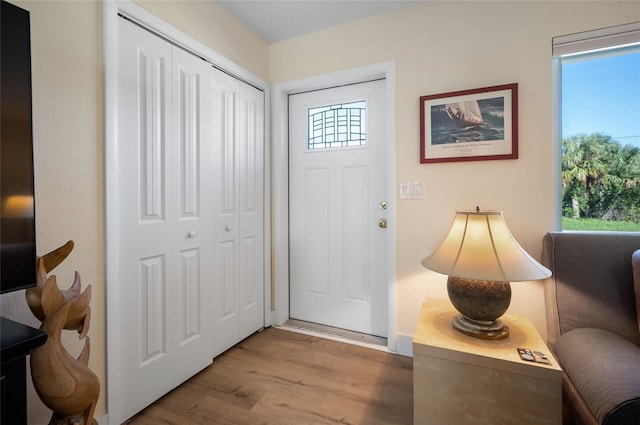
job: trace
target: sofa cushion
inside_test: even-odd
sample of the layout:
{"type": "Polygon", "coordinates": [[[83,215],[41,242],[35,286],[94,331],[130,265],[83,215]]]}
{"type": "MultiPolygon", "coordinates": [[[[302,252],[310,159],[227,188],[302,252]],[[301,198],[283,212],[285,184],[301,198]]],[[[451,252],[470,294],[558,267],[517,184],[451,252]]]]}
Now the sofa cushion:
{"type": "Polygon", "coordinates": [[[587,328],[579,328],[562,335],[554,344],[553,349],[562,368],[569,377],[598,422],[603,425],[636,424],[640,423],[640,348],[614,333],[599,329],[587,328]]]}

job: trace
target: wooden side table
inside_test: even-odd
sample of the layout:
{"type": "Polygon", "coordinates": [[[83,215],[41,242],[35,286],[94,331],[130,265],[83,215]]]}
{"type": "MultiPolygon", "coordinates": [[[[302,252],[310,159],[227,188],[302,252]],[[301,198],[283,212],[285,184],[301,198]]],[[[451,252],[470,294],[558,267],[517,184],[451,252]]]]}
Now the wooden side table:
{"type": "Polygon", "coordinates": [[[510,336],[505,340],[489,341],[466,336],[452,328],[451,319],[457,313],[448,301],[430,300],[423,304],[413,343],[414,409],[414,425],[452,425],[469,424],[480,425],[521,424],[561,425],[562,421],[562,392],[561,388],[562,372],[555,359],[531,322],[525,318],[505,314],[501,319],[510,327],[510,336]],[[547,354],[551,365],[522,361],[517,351],[518,346],[547,354]]]}

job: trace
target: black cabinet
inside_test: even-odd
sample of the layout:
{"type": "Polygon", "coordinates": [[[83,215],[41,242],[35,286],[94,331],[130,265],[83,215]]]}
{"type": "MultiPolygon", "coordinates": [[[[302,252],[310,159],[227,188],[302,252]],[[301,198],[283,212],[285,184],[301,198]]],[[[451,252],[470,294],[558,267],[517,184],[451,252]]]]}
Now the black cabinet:
{"type": "Polygon", "coordinates": [[[1,361],[0,384],[1,410],[1,425],[27,425],[26,380],[26,358],[33,350],[46,342],[47,336],[45,332],[5,318],[1,318],[0,330],[1,348],[0,357],[1,361]]]}

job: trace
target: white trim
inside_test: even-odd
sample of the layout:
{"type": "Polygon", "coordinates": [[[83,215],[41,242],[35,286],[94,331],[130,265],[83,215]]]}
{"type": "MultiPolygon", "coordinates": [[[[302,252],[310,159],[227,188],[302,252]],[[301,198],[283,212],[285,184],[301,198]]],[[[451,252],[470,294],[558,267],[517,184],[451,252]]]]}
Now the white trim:
{"type": "Polygon", "coordinates": [[[115,2],[105,1],[103,5],[103,40],[104,86],[105,164],[105,262],[106,332],[106,369],[105,373],[106,405],[107,414],[103,418],[108,422],[109,403],[114,403],[114,393],[110,388],[109,381],[120,382],[125,378],[121,375],[117,359],[118,353],[125,349],[117,336],[117,329],[109,325],[109,317],[116,317],[119,313],[115,305],[121,297],[119,285],[109,285],[110,276],[118,276],[120,272],[120,266],[117,253],[117,244],[113,239],[116,235],[110,236],[109,230],[120,228],[117,212],[119,208],[117,187],[119,187],[117,165],[118,161],[117,140],[117,134],[118,122],[117,118],[118,54],[118,25],[117,6],[115,2]]]}
{"type": "Polygon", "coordinates": [[[603,49],[631,44],[640,43],[640,22],[631,23],[588,31],[556,37],[552,38],[553,57],[557,57],[603,49]]]}
{"type": "Polygon", "coordinates": [[[264,175],[264,250],[265,254],[264,267],[264,289],[265,299],[264,322],[271,322],[270,302],[271,286],[271,236],[271,175],[270,130],[270,120],[271,90],[269,84],[161,19],[129,0],[108,0],[103,3],[103,50],[104,72],[105,178],[106,274],[107,368],[106,372],[107,414],[100,418],[100,425],[108,423],[109,403],[117,402],[117,396],[109,386],[109,380],[122,381],[127,377],[119,376],[118,353],[128,348],[120,345],[117,335],[118,329],[109,326],[109,318],[118,315],[119,285],[109,285],[110,277],[119,275],[117,245],[119,224],[118,219],[118,195],[117,191],[118,167],[117,135],[118,39],[118,27],[119,13],[129,18],[176,44],[184,47],[210,62],[217,68],[263,91],[264,95],[264,136],[265,140],[264,175]]]}
{"type": "Polygon", "coordinates": [[[551,74],[552,88],[552,103],[551,107],[552,115],[552,154],[551,154],[553,166],[552,170],[554,186],[553,187],[553,230],[558,231],[562,231],[562,194],[563,190],[562,185],[562,93],[561,85],[562,79],[562,67],[560,58],[552,58],[552,70],[551,74]]]}
{"type": "Polygon", "coordinates": [[[393,352],[397,352],[397,336],[396,332],[397,318],[396,249],[395,162],[395,62],[391,61],[338,72],[275,84],[272,91],[273,132],[272,137],[272,173],[273,189],[272,208],[273,226],[272,230],[273,250],[273,282],[275,289],[275,308],[273,312],[271,325],[282,325],[289,317],[289,278],[288,203],[288,96],[291,94],[383,78],[386,79],[386,103],[391,106],[386,110],[386,131],[388,167],[387,181],[389,190],[388,229],[388,246],[387,271],[388,293],[388,325],[387,348],[393,352]]]}
{"type": "Polygon", "coordinates": [[[359,341],[336,335],[332,335],[314,330],[310,330],[293,327],[286,325],[274,326],[274,328],[290,332],[302,334],[348,344],[354,345],[371,349],[388,353],[393,353],[385,346],[367,342],[359,341]]]}
{"type": "Polygon", "coordinates": [[[399,334],[397,342],[397,354],[409,357],[413,357],[413,336],[409,335],[399,334]]]}

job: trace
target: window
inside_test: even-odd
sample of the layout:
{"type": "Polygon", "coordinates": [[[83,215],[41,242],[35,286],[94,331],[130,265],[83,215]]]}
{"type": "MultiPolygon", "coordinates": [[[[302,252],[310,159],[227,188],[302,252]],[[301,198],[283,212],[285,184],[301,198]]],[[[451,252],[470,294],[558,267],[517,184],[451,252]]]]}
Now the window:
{"type": "Polygon", "coordinates": [[[345,104],[339,104],[312,108],[308,110],[308,149],[340,148],[365,145],[366,141],[366,101],[359,101],[345,104]]]}
{"type": "Polygon", "coordinates": [[[640,231],[640,24],[628,25],[554,39],[554,53],[560,69],[562,140],[562,229],[567,230],[605,230],[640,231]]]}

